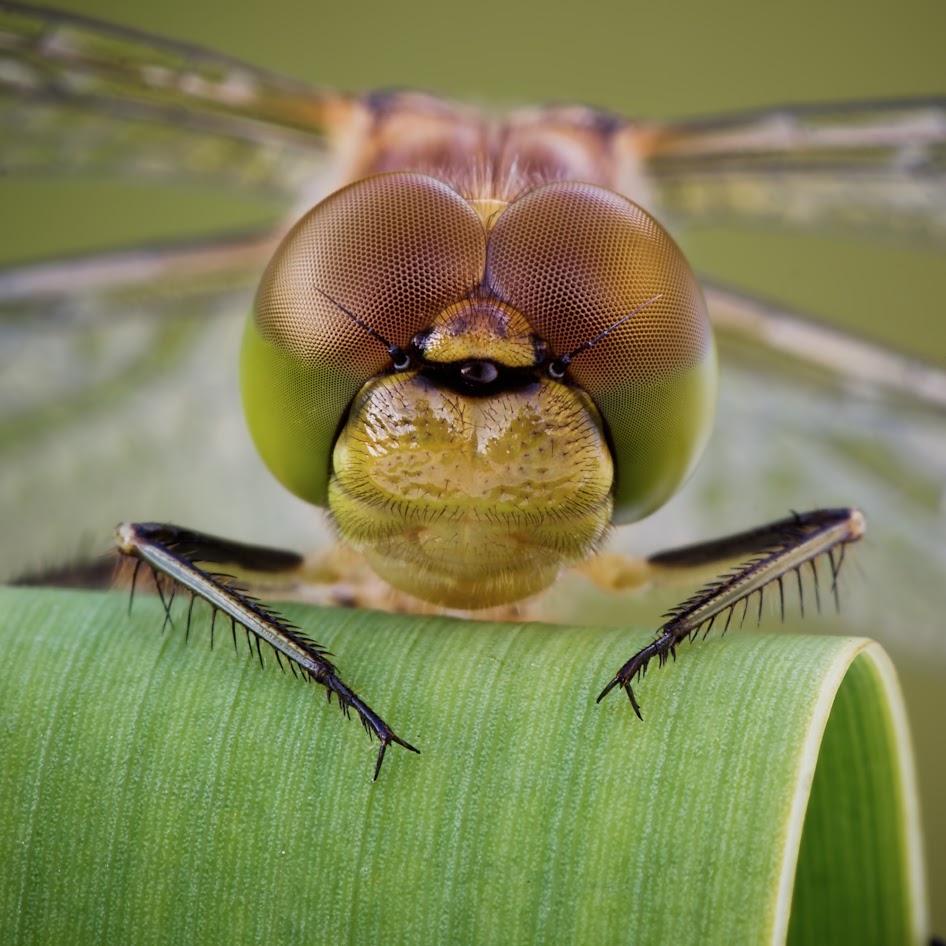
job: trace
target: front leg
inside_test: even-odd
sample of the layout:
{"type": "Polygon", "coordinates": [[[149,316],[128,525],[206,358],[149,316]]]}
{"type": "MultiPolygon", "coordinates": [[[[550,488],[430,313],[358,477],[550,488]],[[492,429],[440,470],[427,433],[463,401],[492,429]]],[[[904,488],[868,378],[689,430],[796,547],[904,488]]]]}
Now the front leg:
{"type": "Polygon", "coordinates": [[[717,617],[728,612],[724,631],[728,629],[735,607],[741,603],[747,608],[750,597],[758,592],[760,615],[764,590],[773,583],[778,585],[781,607],[784,615],[784,577],[794,571],[800,583],[800,568],[809,562],[814,572],[814,559],[826,554],[831,564],[833,593],[837,603],[837,580],[846,545],[860,539],[866,532],[866,520],[858,509],[841,508],[820,510],[799,514],[738,534],[656,554],[648,560],[651,566],[665,568],[693,567],[742,556],[753,556],[739,567],[715,580],[665,615],[669,620],[659,629],[655,640],[632,656],[619,670],[597,698],[598,703],[617,685],[624,689],[637,716],[641,718],[640,708],[631,686],[634,676],[643,676],[651,660],[656,657],[661,667],[675,652],[675,646],[687,637],[692,639],[702,627],[708,633],[717,617]]]}
{"type": "Polygon", "coordinates": [[[269,608],[237,587],[230,577],[201,568],[196,563],[227,563],[257,572],[278,573],[295,570],[302,564],[301,556],[281,550],[242,544],[165,524],[149,523],[121,523],[116,530],[116,545],[121,555],[136,559],[135,576],[144,562],[155,575],[155,583],[169,616],[170,600],[165,599],[159,576],[166,576],[172,583],[172,588],[181,587],[208,602],[213,610],[229,616],[234,633],[237,624],[254,637],[258,656],[262,662],[261,641],[270,645],[281,665],[281,654],[287,658],[294,673],[297,667],[303,677],[324,686],[330,701],[333,693],[346,716],[353,708],[367,731],[379,739],[380,744],[374,775],[377,780],[388,744],[395,743],[414,752],[419,751],[394,733],[390,726],[344,683],[323,647],[269,608]]]}

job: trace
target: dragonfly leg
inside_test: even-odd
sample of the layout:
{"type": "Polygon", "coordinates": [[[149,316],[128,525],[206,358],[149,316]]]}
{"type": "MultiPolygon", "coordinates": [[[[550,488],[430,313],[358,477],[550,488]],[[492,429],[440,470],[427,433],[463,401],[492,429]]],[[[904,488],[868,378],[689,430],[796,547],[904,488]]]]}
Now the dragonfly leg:
{"type": "Polygon", "coordinates": [[[719,615],[727,614],[724,630],[728,627],[735,607],[741,603],[746,607],[751,596],[758,593],[760,612],[764,590],[774,583],[778,586],[781,606],[784,612],[783,578],[809,562],[814,570],[814,560],[823,555],[829,556],[832,574],[832,592],[837,603],[837,580],[846,545],[861,538],[866,530],[866,519],[858,509],[834,508],[796,514],[754,529],[713,540],[670,550],[651,556],[647,562],[659,568],[692,568],[740,557],[746,560],[743,564],[711,582],[665,615],[669,619],[657,630],[656,639],[631,657],[618,671],[596,699],[600,702],[615,686],[624,689],[636,714],[641,718],[640,708],[631,686],[634,677],[644,675],[651,660],[657,657],[659,666],[675,655],[676,644],[693,637],[702,629],[707,633],[719,615]]]}
{"type": "Polygon", "coordinates": [[[366,730],[378,738],[380,745],[374,773],[377,780],[388,744],[394,743],[414,752],[420,751],[404,740],[342,680],[324,648],[278,614],[236,585],[231,577],[199,567],[196,563],[227,564],[255,572],[276,573],[298,568],[304,559],[295,553],[261,546],[247,545],[166,524],[152,523],[121,523],[116,530],[116,545],[121,556],[136,559],[136,573],[142,563],[149,567],[155,577],[155,584],[169,614],[170,598],[165,598],[160,575],[170,580],[172,590],[181,586],[193,596],[203,598],[217,612],[222,612],[254,638],[261,662],[260,642],[268,644],[281,662],[280,654],[287,658],[293,671],[325,687],[329,700],[335,695],[343,712],[348,716],[354,709],[366,730]]]}

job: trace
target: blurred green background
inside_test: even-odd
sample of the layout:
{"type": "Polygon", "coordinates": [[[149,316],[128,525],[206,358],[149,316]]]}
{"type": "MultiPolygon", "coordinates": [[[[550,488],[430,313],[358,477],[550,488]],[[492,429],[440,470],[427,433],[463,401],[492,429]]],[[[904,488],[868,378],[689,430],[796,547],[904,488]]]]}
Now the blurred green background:
{"type": "MultiPolygon", "coordinates": [[[[277,0],[261,3],[192,2],[132,3],[90,1],[59,6],[214,48],[301,79],[354,91],[393,86],[417,87],[492,106],[575,100],[646,118],[687,116],[776,104],[946,94],[946,4],[932,0],[887,4],[827,4],[813,0],[778,7],[748,2],[619,4],[597,2],[527,5],[484,1],[468,6],[416,2],[340,4],[277,0]]],[[[687,235],[685,246],[698,269],[860,329],[884,342],[946,362],[946,269],[942,248],[892,246],[878,242],[846,243],[830,236],[743,232],[707,228],[687,235]]],[[[18,180],[0,182],[0,259],[12,261],[160,237],[204,233],[263,219],[264,209],[237,194],[147,189],[101,181],[76,183],[18,180]]],[[[912,716],[932,731],[918,736],[934,923],[946,932],[946,817],[941,808],[946,776],[936,745],[945,679],[942,662],[930,672],[901,664],[912,716]]]]}

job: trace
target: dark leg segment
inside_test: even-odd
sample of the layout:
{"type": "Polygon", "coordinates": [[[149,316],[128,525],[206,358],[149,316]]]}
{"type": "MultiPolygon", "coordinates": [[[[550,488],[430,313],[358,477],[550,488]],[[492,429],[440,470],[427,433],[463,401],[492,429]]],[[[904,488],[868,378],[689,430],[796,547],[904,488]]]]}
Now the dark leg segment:
{"type": "Polygon", "coordinates": [[[414,752],[420,752],[393,732],[389,725],[353,692],[341,679],[323,647],[308,637],[297,627],[285,621],[275,612],[234,586],[232,578],[201,569],[194,562],[231,563],[252,571],[275,572],[292,570],[302,562],[297,554],[280,550],[237,543],[166,524],[148,523],[123,523],[116,528],[116,543],[120,553],[144,563],[155,573],[157,587],[169,616],[170,600],[164,596],[156,576],[167,576],[174,588],[180,586],[209,603],[214,612],[221,611],[230,617],[233,628],[238,625],[255,638],[257,652],[261,662],[260,642],[269,643],[281,664],[280,653],[288,659],[291,667],[300,669],[303,676],[325,687],[330,702],[333,693],[346,716],[354,709],[367,731],[379,738],[380,744],[374,775],[377,780],[388,744],[395,743],[414,752]]]}
{"type": "Polygon", "coordinates": [[[819,510],[792,516],[758,528],[723,538],[660,553],[650,558],[651,563],[669,567],[689,567],[746,555],[755,556],[731,572],[712,582],[666,615],[669,619],[658,631],[655,641],[643,648],[624,664],[596,699],[600,702],[615,686],[624,689],[636,714],[642,718],[631,684],[635,676],[643,676],[651,660],[656,657],[660,666],[675,654],[675,646],[688,637],[692,639],[703,627],[707,634],[717,617],[727,611],[727,629],[734,609],[741,602],[746,609],[750,597],[757,592],[761,599],[764,590],[774,582],[778,585],[781,605],[784,612],[783,578],[793,570],[799,577],[801,567],[808,563],[814,572],[814,560],[823,554],[829,556],[832,572],[832,589],[837,602],[837,580],[846,544],[860,539],[866,531],[866,520],[858,509],[840,508],[819,510]]]}

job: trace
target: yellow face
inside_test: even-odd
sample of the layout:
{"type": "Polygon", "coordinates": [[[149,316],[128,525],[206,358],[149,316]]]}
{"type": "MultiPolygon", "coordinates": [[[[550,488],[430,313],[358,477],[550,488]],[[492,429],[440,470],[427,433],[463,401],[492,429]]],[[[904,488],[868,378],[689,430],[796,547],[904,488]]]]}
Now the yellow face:
{"type": "Polygon", "coordinates": [[[244,404],[251,432],[264,459],[283,484],[308,501],[328,507],[343,538],[362,552],[378,574],[399,589],[440,605],[476,609],[521,599],[550,585],[562,567],[577,563],[596,550],[610,523],[637,520],[667,501],[691,471],[707,437],[715,404],[715,354],[702,297],[687,263],[665,231],[639,207],[620,195],[590,184],[555,182],[537,187],[509,202],[468,200],[432,176],[389,172],[358,181],[314,207],[287,236],[264,276],[245,336],[242,366],[244,404]]]}
{"type": "Polygon", "coordinates": [[[372,379],[358,394],[334,448],[328,503],[342,536],[364,554],[376,572],[393,585],[426,600],[451,607],[474,608],[517,600],[549,586],[562,566],[582,561],[603,535],[611,519],[613,468],[599,413],[581,389],[556,383],[536,369],[539,353],[523,317],[490,303],[465,303],[439,316],[418,347],[417,367],[372,379]]]}

